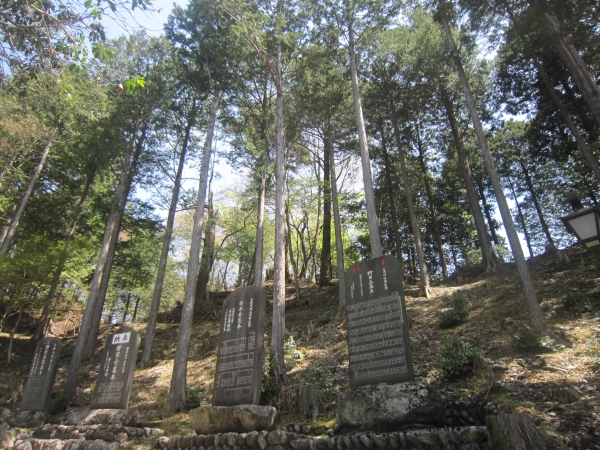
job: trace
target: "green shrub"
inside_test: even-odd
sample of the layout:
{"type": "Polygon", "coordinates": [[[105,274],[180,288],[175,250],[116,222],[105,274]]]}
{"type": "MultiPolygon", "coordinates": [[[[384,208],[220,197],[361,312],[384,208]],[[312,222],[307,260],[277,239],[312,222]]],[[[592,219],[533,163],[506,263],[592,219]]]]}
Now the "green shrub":
{"type": "Polygon", "coordinates": [[[202,389],[196,388],[188,388],[186,395],[185,408],[189,410],[197,408],[203,406],[203,400],[200,395],[202,389]]]}
{"type": "Polygon", "coordinates": [[[269,347],[264,353],[262,384],[262,397],[268,403],[273,398],[277,398],[281,391],[282,385],[278,377],[275,376],[275,369],[278,365],[278,359],[274,348],[269,347]]]}
{"type": "Polygon", "coordinates": [[[284,361],[286,370],[288,371],[292,369],[301,361],[302,355],[300,351],[297,348],[296,344],[292,335],[290,335],[288,339],[284,342],[284,361]]]}
{"type": "Polygon", "coordinates": [[[444,305],[447,309],[440,314],[440,319],[439,326],[442,328],[449,328],[463,323],[467,318],[469,314],[471,305],[466,294],[456,293],[451,296],[444,296],[443,301],[444,305]]]}
{"type": "Polygon", "coordinates": [[[437,367],[448,376],[455,377],[471,372],[473,368],[474,359],[481,358],[480,350],[461,340],[453,336],[445,336],[442,341],[438,356],[437,367]]]}
{"type": "Polygon", "coordinates": [[[518,329],[516,333],[513,337],[514,342],[517,349],[521,351],[537,351],[541,349],[542,345],[539,336],[530,327],[526,325],[521,325],[518,329]]]}
{"type": "Polygon", "coordinates": [[[330,391],[332,387],[332,383],[328,380],[329,372],[326,367],[312,367],[308,372],[306,376],[305,381],[308,386],[313,386],[318,388],[322,393],[326,393],[330,391]]]}

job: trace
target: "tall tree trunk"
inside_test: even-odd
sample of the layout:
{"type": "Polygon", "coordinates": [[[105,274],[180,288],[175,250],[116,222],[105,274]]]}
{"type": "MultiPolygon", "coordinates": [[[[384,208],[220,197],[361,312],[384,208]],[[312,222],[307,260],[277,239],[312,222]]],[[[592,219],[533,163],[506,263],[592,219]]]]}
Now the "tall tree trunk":
{"type": "Polygon", "coordinates": [[[555,244],[550,232],[547,224],[544,217],[543,212],[540,206],[536,192],[534,188],[532,180],[528,169],[523,161],[518,161],[524,175],[527,186],[533,203],[540,221],[540,224],[549,244],[555,247],[555,244]]]}
{"type": "Polygon", "coordinates": [[[6,236],[8,233],[11,223],[11,217],[13,217],[17,210],[18,205],[15,202],[9,209],[6,213],[4,218],[5,224],[2,228],[0,232],[0,244],[5,240],[6,236]]]}
{"type": "Polygon", "coordinates": [[[293,273],[294,282],[296,294],[296,300],[299,305],[301,299],[299,283],[298,276],[298,268],[297,261],[294,256],[291,235],[291,230],[288,207],[289,201],[286,204],[286,212],[285,210],[286,218],[286,228],[287,246],[289,250],[290,261],[291,261],[293,273]]]}
{"type": "Polygon", "coordinates": [[[525,52],[532,61],[553,102],[560,112],[576,141],[578,146],[586,161],[590,166],[599,184],[600,182],[600,166],[591,151],[586,141],[581,134],[570,113],[554,87],[547,72],[543,66],[530,42],[521,31],[521,28],[515,19],[511,9],[506,4],[506,11],[520,39],[523,43],[525,52]]]}
{"type": "Polygon", "coordinates": [[[323,168],[323,225],[322,234],[323,232],[320,265],[319,286],[331,286],[331,271],[332,267],[331,260],[331,193],[330,170],[330,154],[333,150],[333,142],[331,142],[331,134],[328,129],[332,128],[331,123],[328,123],[324,131],[324,145],[323,168]]]}
{"type": "MultiPolygon", "coordinates": [[[[281,40],[278,36],[277,40],[276,85],[277,94],[276,103],[276,157],[275,172],[276,176],[275,189],[275,246],[274,269],[273,298],[273,309],[271,347],[277,359],[277,364],[273,365],[274,376],[287,384],[287,376],[284,361],[285,305],[285,284],[286,280],[285,265],[286,260],[285,249],[285,148],[284,137],[283,96],[281,50],[281,40]]],[[[280,0],[277,8],[281,7],[280,0]]]]}
{"type": "MultiPolygon", "coordinates": [[[[140,364],[141,367],[149,363],[151,358],[153,342],[155,337],[157,318],[160,307],[161,298],[173,230],[174,221],[181,187],[181,182],[188,146],[191,130],[195,123],[195,120],[188,119],[186,127],[181,151],[173,188],[171,202],[165,226],[165,232],[163,238],[163,242],[154,293],[144,340],[143,352],[140,364]]],[[[194,106],[193,111],[196,111],[194,106]]]]}
{"type": "Polygon", "coordinates": [[[425,160],[425,158],[421,140],[419,135],[419,131],[417,128],[417,143],[419,154],[419,162],[423,174],[423,178],[426,191],[427,200],[429,207],[431,216],[433,232],[435,241],[438,248],[438,253],[440,260],[440,264],[442,268],[443,279],[448,279],[448,271],[438,222],[435,208],[434,199],[430,185],[429,172],[425,160]]]}
{"type": "Polygon", "coordinates": [[[461,82],[476,134],[480,145],[483,161],[495,194],[501,215],[512,251],[521,283],[524,291],[529,316],[532,324],[538,333],[549,336],[557,342],[568,344],[565,340],[560,338],[548,327],[542,314],[520,242],[495,166],[476,107],[475,103],[461,59],[456,47],[445,12],[442,0],[437,0],[443,27],[446,34],[451,54],[453,59],[461,82]]]}
{"type": "Polygon", "coordinates": [[[391,174],[391,163],[387,149],[387,145],[383,123],[380,121],[379,125],[380,129],[382,148],[384,163],[384,175],[388,197],[390,213],[392,223],[395,249],[395,253],[402,266],[402,251],[396,207],[391,174]]]}
{"type": "Polygon", "coordinates": [[[44,302],[44,307],[35,332],[30,340],[35,342],[44,337],[51,306],[57,290],[63,270],[69,255],[69,247],[77,228],[77,224],[90,190],[92,184],[96,174],[96,170],[94,169],[86,176],[86,183],[77,206],[62,250],[61,251],[58,264],[53,276],[50,288],[44,302]]]}
{"type": "Polygon", "coordinates": [[[491,210],[492,206],[487,202],[486,192],[484,187],[482,178],[476,178],[476,183],[479,191],[479,195],[482,202],[483,208],[488,224],[488,228],[491,234],[492,240],[495,245],[499,245],[499,240],[495,228],[493,219],[491,214],[491,210]]]}
{"type": "Polygon", "coordinates": [[[548,33],[550,37],[555,43],[558,53],[568,70],[581,94],[582,95],[598,125],[600,125],[600,90],[595,79],[579,53],[566,34],[563,33],[558,18],[553,14],[546,12],[545,15],[548,33]]]}
{"type": "Polygon", "coordinates": [[[358,80],[355,51],[354,33],[353,24],[348,24],[349,41],[348,46],[348,50],[350,65],[353,94],[361,157],[366,206],[371,248],[371,258],[382,256],[382,247],[380,239],[373,188],[373,184],[370,164],[369,153],[362,109],[358,80]]]}
{"type": "Polygon", "coordinates": [[[134,311],[132,316],[131,323],[135,323],[137,316],[140,299],[140,298],[137,294],[136,296],[136,300],[134,308],[134,311]]]}
{"type": "Polygon", "coordinates": [[[124,310],[124,313],[122,317],[122,323],[126,323],[127,313],[128,315],[131,299],[131,292],[127,293],[127,299],[124,310]]]}
{"type": "Polygon", "coordinates": [[[215,250],[215,239],[217,215],[213,209],[212,192],[209,193],[208,212],[207,222],[205,225],[205,232],[204,247],[202,253],[196,289],[196,302],[205,300],[208,284],[210,280],[210,275],[213,267],[215,250]]]}
{"type": "Polygon", "coordinates": [[[91,326],[89,330],[84,349],[83,358],[88,359],[93,355],[96,349],[102,315],[104,308],[105,299],[107,294],[114,260],[119,239],[122,222],[125,212],[127,201],[139,160],[146,138],[147,128],[144,128],[136,144],[130,167],[127,175],[125,189],[119,203],[116,222],[112,232],[108,253],[96,299],[91,326]]]}
{"type": "Polygon", "coordinates": [[[312,264],[311,277],[311,282],[316,284],[316,274],[317,266],[316,261],[318,249],[318,244],[321,226],[320,219],[321,221],[321,195],[322,189],[321,182],[319,174],[319,164],[315,161],[315,173],[317,177],[318,190],[317,207],[317,220],[315,229],[313,245],[312,244],[311,259],[312,264]]]}
{"type": "Polygon", "coordinates": [[[21,303],[16,323],[10,332],[9,342],[7,356],[7,362],[9,366],[11,364],[12,356],[12,349],[14,338],[14,336],[17,331],[22,315],[22,313],[24,305],[21,303]]]}
{"type": "Polygon", "coordinates": [[[329,131],[331,135],[330,139],[332,143],[332,150],[329,155],[330,159],[331,181],[332,203],[333,210],[336,245],[336,253],[338,278],[339,298],[339,306],[338,315],[344,314],[346,310],[345,283],[343,240],[339,210],[337,184],[337,180],[335,168],[335,161],[333,147],[333,130],[331,127],[329,131]]]}
{"type": "Polygon", "coordinates": [[[486,229],[485,221],[477,195],[473,181],[467,155],[459,131],[458,125],[454,111],[454,105],[447,91],[443,81],[440,81],[439,86],[442,101],[451,130],[455,147],[457,154],[458,164],[465,186],[469,203],[481,250],[482,256],[482,263],[484,270],[493,272],[499,262],[490,240],[490,237],[486,229]]]}
{"type": "Polygon", "coordinates": [[[396,141],[401,169],[403,184],[406,196],[408,210],[414,238],[414,243],[416,248],[419,267],[420,283],[419,296],[423,296],[428,299],[430,298],[429,287],[428,273],[422,245],[417,217],[414,207],[412,194],[408,172],[406,168],[404,151],[399,128],[398,129],[396,110],[393,101],[390,101],[390,108],[392,115],[394,134],[396,141]]]}
{"type": "Polygon", "coordinates": [[[212,142],[221,92],[217,84],[213,84],[212,92],[213,96],[202,159],[198,194],[193,229],[185,290],[185,294],[182,312],[180,329],[174,361],[170,390],[170,408],[172,412],[178,412],[184,407],[186,398],[186,380],[190,341],[195,299],[195,292],[198,273],[203,221],[208,178],[209,162],[212,146],[212,142]]]}
{"type": "Polygon", "coordinates": [[[13,218],[0,247],[0,253],[7,253],[10,247],[18,226],[30,197],[33,191],[34,186],[38,179],[46,160],[55,136],[56,130],[53,130],[48,138],[47,142],[43,150],[42,155],[34,172],[30,179],[20,204],[14,217],[13,218]]]}
{"type": "Polygon", "coordinates": [[[521,206],[518,201],[518,197],[514,188],[514,185],[512,181],[511,177],[508,177],[509,184],[517,210],[523,231],[525,239],[531,258],[533,258],[534,254],[531,243],[529,233],[527,229],[527,225],[525,219],[521,206]]]}
{"type": "Polygon", "coordinates": [[[95,304],[100,286],[102,276],[108,256],[112,233],[117,223],[119,207],[127,190],[126,185],[132,158],[135,147],[135,140],[142,120],[138,119],[135,123],[134,129],[131,135],[131,141],[123,158],[121,166],[121,171],[115,195],[107,223],[102,245],[88,296],[88,300],[85,308],[70,364],[65,385],[65,391],[64,400],[68,405],[75,399],[78,376],[81,363],[84,353],[84,349],[88,335],[92,326],[95,304]]]}

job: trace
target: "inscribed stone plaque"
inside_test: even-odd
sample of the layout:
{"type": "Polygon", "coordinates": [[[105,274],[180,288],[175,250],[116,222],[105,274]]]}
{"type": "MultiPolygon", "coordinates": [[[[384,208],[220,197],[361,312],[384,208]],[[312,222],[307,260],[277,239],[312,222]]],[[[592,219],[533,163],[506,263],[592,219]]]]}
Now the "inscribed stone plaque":
{"type": "Polygon", "coordinates": [[[136,331],[132,328],[123,326],[115,333],[108,336],[106,342],[92,398],[92,409],[126,409],[128,405],[140,341],[136,331]]]}
{"type": "Polygon", "coordinates": [[[346,283],[350,384],[351,388],[384,382],[397,383],[414,380],[405,302],[403,292],[401,268],[398,259],[391,254],[355,264],[346,271],[346,283]]]}
{"type": "Polygon", "coordinates": [[[52,338],[48,337],[38,341],[29,375],[26,384],[20,409],[22,411],[47,412],[50,405],[50,398],[58,366],[58,362],[62,344],[60,338],[52,338]]]}
{"type": "Polygon", "coordinates": [[[262,378],[264,327],[266,296],[264,289],[253,286],[239,288],[226,298],[223,304],[218,353],[214,384],[214,388],[212,406],[228,406],[246,404],[258,404],[260,398],[262,378]]]}

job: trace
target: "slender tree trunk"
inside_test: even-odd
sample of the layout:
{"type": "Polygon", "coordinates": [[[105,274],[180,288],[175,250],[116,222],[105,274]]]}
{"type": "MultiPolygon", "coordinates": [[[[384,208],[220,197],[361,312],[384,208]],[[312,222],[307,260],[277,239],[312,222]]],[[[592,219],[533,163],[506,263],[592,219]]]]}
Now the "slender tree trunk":
{"type": "Polygon", "coordinates": [[[425,158],[421,140],[417,129],[417,142],[419,154],[419,161],[423,175],[423,178],[426,191],[427,201],[428,202],[431,216],[433,232],[435,241],[438,248],[438,253],[440,260],[440,264],[442,268],[443,279],[448,279],[448,271],[438,222],[435,208],[434,199],[430,184],[428,168],[425,162],[425,158]]]}
{"type": "Polygon", "coordinates": [[[24,304],[20,304],[18,316],[14,327],[11,330],[9,340],[8,352],[7,357],[7,362],[9,366],[11,364],[12,356],[12,349],[14,338],[14,336],[17,331],[22,315],[23,308],[24,304]]]}
{"type": "Polygon", "coordinates": [[[586,141],[581,134],[568,109],[560,97],[559,93],[555,89],[548,74],[536,54],[529,40],[524,36],[515,20],[514,16],[507,4],[506,6],[507,13],[517,32],[520,39],[524,45],[525,52],[532,61],[553,102],[560,112],[576,141],[578,146],[586,161],[590,166],[599,184],[600,182],[600,166],[591,151],[586,141]]]}
{"type": "Polygon", "coordinates": [[[440,92],[452,134],[457,154],[458,164],[465,186],[469,203],[481,250],[482,256],[482,263],[485,271],[493,272],[499,262],[490,240],[490,237],[486,229],[485,220],[479,202],[474,185],[468,160],[459,131],[459,129],[454,111],[454,106],[452,101],[449,96],[443,81],[439,83],[440,92]]]}
{"type": "Polygon", "coordinates": [[[384,176],[386,184],[386,189],[388,194],[389,206],[393,230],[395,249],[395,254],[402,265],[402,255],[401,244],[397,214],[395,203],[395,199],[391,175],[391,163],[387,149],[387,144],[383,124],[381,121],[379,124],[381,137],[382,149],[384,161],[384,176]]]}
{"type": "Polygon", "coordinates": [[[198,273],[203,221],[207,187],[210,153],[211,155],[212,142],[221,92],[219,88],[215,83],[212,94],[213,95],[202,160],[198,196],[194,218],[194,222],[185,290],[185,296],[182,311],[180,330],[177,345],[170,388],[170,408],[172,412],[178,412],[184,407],[186,398],[186,381],[190,339],[195,299],[195,291],[198,273]]]}
{"type": "Polygon", "coordinates": [[[34,172],[30,179],[20,204],[14,217],[13,218],[0,247],[0,253],[7,253],[10,247],[18,226],[30,197],[33,191],[34,186],[38,179],[43,168],[55,136],[56,130],[53,130],[48,138],[46,145],[43,150],[42,155],[34,172]]]}
{"type": "Polygon", "coordinates": [[[562,60],[569,72],[588,106],[598,125],[600,125],[600,90],[593,75],[581,57],[578,51],[567,36],[562,32],[559,20],[555,15],[547,12],[545,15],[548,33],[551,39],[555,42],[557,50],[562,60]]]}
{"type": "Polygon", "coordinates": [[[393,126],[398,152],[404,188],[406,196],[408,210],[414,238],[414,243],[416,248],[419,267],[420,283],[419,296],[424,296],[428,299],[430,298],[429,287],[428,273],[422,246],[419,227],[416,214],[414,207],[412,193],[408,173],[406,168],[405,159],[400,133],[397,122],[396,110],[393,101],[390,101],[390,108],[392,115],[393,126]]]}
{"type": "Polygon", "coordinates": [[[44,302],[44,307],[35,332],[30,340],[36,342],[45,336],[46,322],[47,324],[51,306],[57,290],[63,270],[69,255],[69,250],[70,244],[74,236],[79,218],[81,214],[91,186],[96,174],[95,168],[86,178],[86,184],[76,208],[63,248],[60,255],[58,264],[53,276],[53,279],[49,290],[44,302]]]}
{"type": "Polygon", "coordinates": [[[246,285],[251,286],[249,285],[254,285],[255,268],[256,262],[256,248],[255,248],[252,259],[251,260],[250,269],[247,276],[246,285]]]}
{"type": "Polygon", "coordinates": [[[495,228],[491,213],[491,205],[487,201],[485,189],[481,178],[476,178],[476,182],[478,189],[480,198],[483,206],[483,210],[485,213],[485,217],[486,217],[492,240],[495,245],[499,245],[499,240],[495,228]]]}
{"type": "Polygon", "coordinates": [[[331,258],[331,193],[330,170],[330,154],[333,150],[333,142],[331,142],[331,134],[328,130],[333,127],[328,123],[324,132],[324,146],[323,169],[323,232],[320,266],[319,286],[331,286],[331,273],[332,269],[331,258]]]}
{"type": "Polygon", "coordinates": [[[534,257],[534,253],[532,247],[524,215],[522,211],[521,205],[519,204],[517,195],[511,177],[508,177],[509,184],[517,209],[519,217],[523,231],[525,239],[531,258],[534,257]]]}
{"type": "Polygon", "coordinates": [[[131,293],[127,293],[127,299],[124,310],[124,313],[122,317],[122,323],[126,323],[127,313],[128,315],[131,298],[131,293]]]}
{"type": "Polygon", "coordinates": [[[207,223],[205,225],[205,233],[204,246],[200,262],[200,267],[198,276],[198,280],[196,288],[196,302],[200,302],[206,298],[206,294],[214,261],[215,247],[215,238],[217,215],[213,209],[212,192],[209,195],[207,223]]]}
{"type": "Polygon", "coordinates": [[[123,197],[120,199],[116,222],[112,232],[108,253],[101,280],[95,304],[91,327],[89,330],[84,349],[83,358],[88,359],[93,355],[96,349],[99,332],[106,295],[107,294],[114,260],[119,239],[122,222],[125,212],[127,201],[131,188],[133,180],[144,144],[146,138],[147,128],[144,128],[136,144],[130,167],[127,175],[125,188],[123,192],[123,197]]]}
{"type": "Polygon", "coordinates": [[[296,300],[299,305],[301,299],[299,283],[298,276],[298,267],[297,262],[294,256],[291,235],[291,229],[289,217],[289,211],[288,209],[289,201],[286,205],[286,212],[285,210],[286,218],[286,225],[287,247],[288,245],[290,259],[292,266],[296,296],[296,300]]]}
{"type": "Polygon", "coordinates": [[[95,304],[100,286],[102,276],[108,256],[111,238],[114,227],[117,225],[118,213],[120,204],[127,190],[126,186],[133,154],[135,147],[135,140],[141,121],[139,118],[135,124],[134,129],[131,135],[131,141],[123,158],[121,166],[121,172],[115,195],[107,223],[102,245],[96,267],[79,331],[68,372],[65,384],[65,393],[64,397],[67,405],[75,399],[78,376],[81,363],[84,353],[84,347],[92,325],[95,304]]]}
{"type": "Polygon", "coordinates": [[[0,244],[5,240],[6,236],[8,233],[11,223],[11,217],[13,217],[17,210],[17,205],[15,202],[9,209],[5,215],[5,224],[0,232],[0,244]]]}
{"type": "Polygon", "coordinates": [[[549,244],[555,247],[555,244],[548,227],[538,200],[529,171],[523,161],[518,161],[521,168],[525,178],[526,184],[530,193],[532,201],[536,210],[538,217],[540,221],[540,224],[549,244]]]}
{"type": "Polygon", "coordinates": [[[355,51],[354,33],[353,24],[348,25],[349,38],[348,51],[350,64],[353,93],[360,149],[367,216],[370,237],[371,251],[372,258],[382,256],[382,247],[380,239],[373,188],[373,184],[370,164],[369,153],[362,109],[358,80],[355,51]]]}
{"type": "Polygon", "coordinates": [[[451,54],[453,59],[464,91],[465,97],[471,116],[476,134],[480,145],[483,161],[495,194],[501,215],[512,251],[524,293],[531,323],[538,333],[549,336],[556,341],[568,344],[565,340],[558,337],[547,325],[539,305],[535,291],[520,242],[496,169],[492,156],[487,144],[487,140],[477,111],[476,106],[460,56],[457,50],[443,6],[443,0],[437,0],[441,19],[447,38],[451,54]]]}
{"type": "Polygon", "coordinates": [[[137,316],[140,299],[140,298],[137,294],[136,296],[136,300],[134,308],[134,311],[132,316],[131,323],[135,323],[137,316]]]}
{"type": "Polygon", "coordinates": [[[331,127],[329,131],[331,135],[332,149],[329,155],[330,159],[331,181],[332,203],[333,210],[336,245],[336,252],[338,279],[339,297],[339,304],[338,315],[344,314],[346,310],[345,283],[345,271],[343,247],[343,240],[341,226],[341,222],[339,210],[337,184],[337,180],[335,168],[335,161],[333,147],[333,130],[331,127]]]}
{"type": "Polygon", "coordinates": [[[276,87],[277,91],[276,108],[276,157],[275,172],[276,176],[275,191],[275,246],[274,269],[273,298],[273,314],[272,323],[271,346],[277,359],[277,364],[274,365],[274,376],[287,384],[287,377],[284,360],[285,306],[285,284],[286,280],[285,265],[285,150],[284,136],[283,96],[281,50],[281,39],[277,37],[277,61],[276,66],[277,74],[276,87]]]}
{"type": "Polygon", "coordinates": [[[264,216],[266,192],[266,178],[264,172],[264,168],[261,167],[258,193],[257,218],[256,241],[255,255],[254,272],[254,286],[262,287],[263,258],[264,238],[264,216]]]}
{"type": "Polygon", "coordinates": [[[317,219],[314,236],[314,241],[312,246],[311,257],[312,266],[311,275],[311,282],[315,285],[317,281],[316,276],[317,265],[316,263],[318,248],[318,244],[321,226],[320,219],[321,221],[321,182],[319,174],[319,164],[315,162],[315,173],[317,177],[318,187],[317,210],[317,219]]]}
{"type": "Polygon", "coordinates": [[[176,175],[173,188],[171,202],[167,218],[156,282],[153,295],[153,298],[144,339],[144,344],[142,357],[140,365],[142,367],[150,362],[154,338],[156,330],[157,318],[160,307],[161,298],[173,230],[174,221],[181,187],[181,182],[188,146],[191,130],[194,125],[195,120],[188,120],[186,127],[176,175]]]}

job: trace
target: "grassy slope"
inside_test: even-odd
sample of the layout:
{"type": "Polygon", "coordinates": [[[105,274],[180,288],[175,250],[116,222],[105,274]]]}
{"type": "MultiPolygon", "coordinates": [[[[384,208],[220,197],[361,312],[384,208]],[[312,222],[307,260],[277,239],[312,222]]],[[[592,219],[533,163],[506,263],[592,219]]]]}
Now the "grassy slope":
{"type": "MultiPolygon", "coordinates": [[[[541,256],[530,262],[539,299],[550,324],[574,343],[573,348],[547,353],[522,353],[515,348],[513,337],[527,320],[523,297],[514,268],[509,265],[486,277],[473,271],[465,271],[445,283],[432,286],[432,299],[416,298],[416,286],[407,285],[406,289],[415,372],[422,379],[456,400],[468,397],[505,404],[507,408],[527,410],[558,444],[572,448],[600,448],[600,395],[600,271],[590,254],[571,248],[571,262],[559,266],[552,259],[541,256]],[[445,333],[455,335],[479,348],[486,359],[476,367],[475,374],[448,381],[436,367],[438,347],[445,333]],[[448,330],[438,328],[439,313],[443,308],[442,297],[457,291],[466,293],[473,306],[466,323],[448,330]],[[570,386],[580,395],[577,401],[568,404],[560,397],[561,387],[570,386]]],[[[299,423],[292,409],[294,389],[316,367],[325,367],[333,389],[324,398],[320,421],[330,421],[335,415],[335,391],[348,388],[348,364],[345,321],[337,315],[337,286],[320,288],[304,283],[300,302],[296,301],[293,286],[288,285],[286,307],[286,325],[303,357],[290,374],[291,386],[284,390],[280,420],[285,423],[299,423]]],[[[170,434],[190,432],[187,413],[170,415],[168,411],[168,391],[178,329],[180,310],[176,309],[162,314],[159,320],[153,363],[136,371],[129,407],[138,408],[142,422],[159,422],[170,434]]],[[[210,404],[221,305],[226,293],[215,293],[210,302],[198,305],[195,318],[188,371],[188,387],[197,389],[205,403],[210,404]]],[[[34,349],[26,334],[15,336],[13,365],[3,367],[0,379],[0,418],[15,411],[16,407],[10,399],[15,390],[22,389],[34,349]]],[[[93,359],[85,362],[81,373],[79,401],[83,406],[89,403],[101,352],[100,346],[93,359]]],[[[74,339],[65,338],[55,392],[60,393],[65,378],[74,339]]],[[[0,356],[6,357],[8,335],[0,332],[0,356]]],[[[103,338],[116,327],[103,326],[103,338]]],[[[146,324],[138,323],[133,326],[142,334],[146,324]]],[[[271,285],[266,284],[267,298],[271,297],[271,285]]],[[[268,303],[267,317],[272,310],[268,303]]],[[[269,318],[265,329],[270,330],[269,318]]]]}

